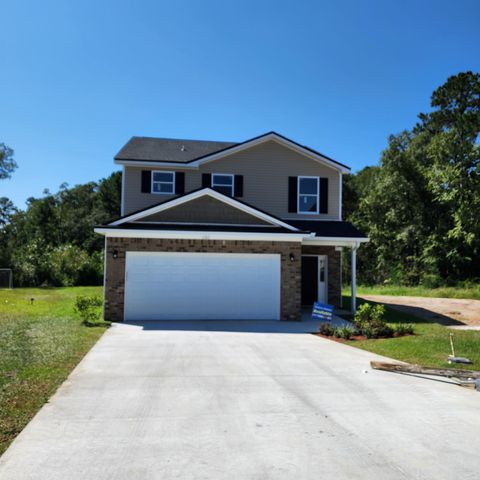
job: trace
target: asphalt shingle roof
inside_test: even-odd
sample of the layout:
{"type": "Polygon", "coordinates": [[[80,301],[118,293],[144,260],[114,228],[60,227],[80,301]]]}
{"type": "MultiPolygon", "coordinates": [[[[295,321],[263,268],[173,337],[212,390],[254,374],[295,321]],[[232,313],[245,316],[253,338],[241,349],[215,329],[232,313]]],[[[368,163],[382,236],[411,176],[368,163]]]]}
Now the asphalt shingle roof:
{"type": "Polygon", "coordinates": [[[314,232],[319,237],[355,238],[367,238],[367,236],[350,223],[343,221],[330,221],[324,220],[320,221],[298,220],[284,220],[289,224],[303,231],[314,232]]]}
{"type": "Polygon", "coordinates": [[[116,160],[160,161],[176,162],[181,163],[188,162],[200,157],[211,154],[237,144],[238,143],[214,141],[193,140],[164,138],[142,137],[133,136],[115,156],[116,160]]]}

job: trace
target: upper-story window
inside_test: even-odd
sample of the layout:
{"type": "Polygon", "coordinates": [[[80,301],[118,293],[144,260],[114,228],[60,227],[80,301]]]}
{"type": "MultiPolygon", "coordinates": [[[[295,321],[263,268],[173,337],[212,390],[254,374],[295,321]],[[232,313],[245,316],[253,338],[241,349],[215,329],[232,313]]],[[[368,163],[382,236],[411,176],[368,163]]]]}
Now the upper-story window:
{"type": "Polygon", "coordinates": [[[151,192],[157,194],[175,194],[175,172],[152,171],[152,185],[151,192]]]}
{"type": "Polygon", "coordinates": [[[234,175],[230,174],[212,174],[211,183],[212,188],[217,191],[225,195],[233,197],[234,195],[234,175]]]}
{"type": "Polygon", "coordinates": [[[309,214],[319,214],[319,177],[314,177],[298,176],[298,213],[309,214]]]}

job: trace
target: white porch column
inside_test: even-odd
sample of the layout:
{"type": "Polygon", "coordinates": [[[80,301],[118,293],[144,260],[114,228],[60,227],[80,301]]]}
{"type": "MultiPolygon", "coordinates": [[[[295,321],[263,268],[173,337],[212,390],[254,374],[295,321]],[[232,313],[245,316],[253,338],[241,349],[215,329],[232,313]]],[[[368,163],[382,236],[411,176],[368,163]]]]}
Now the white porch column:
{"type": "Polygon", "coordinates": [[[351,312],[354,314],[356,311],[356,253],[358,246],[359,245],[354,245],[351,250],[351,312]]]}

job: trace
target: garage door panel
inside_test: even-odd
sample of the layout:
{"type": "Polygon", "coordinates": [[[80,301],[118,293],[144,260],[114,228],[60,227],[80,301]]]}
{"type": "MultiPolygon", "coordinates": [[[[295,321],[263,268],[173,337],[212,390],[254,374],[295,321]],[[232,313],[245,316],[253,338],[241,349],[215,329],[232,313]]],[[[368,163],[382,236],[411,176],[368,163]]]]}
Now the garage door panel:
{"type": "Polygon", "coordinates": [[[169,252],[127,252],[125,296],[125,320],[175,320],[204,319],[280,319],[280,254],[241,254],[169,252]]]}

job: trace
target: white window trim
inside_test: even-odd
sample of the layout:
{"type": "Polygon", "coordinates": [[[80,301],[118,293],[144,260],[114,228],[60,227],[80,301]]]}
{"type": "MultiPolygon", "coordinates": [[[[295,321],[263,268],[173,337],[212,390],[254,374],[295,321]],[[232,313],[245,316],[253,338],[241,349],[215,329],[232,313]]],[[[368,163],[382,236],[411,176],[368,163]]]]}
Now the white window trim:
{"type": "Polygon", "coordinates": [[[297,176],[297,213],[304,215],[315,215],[319,214],[320,190],[320,177],[314,176],[297,176]],[[317,191],[316,195],[314,194],[300,194],[300,183],[301,179],[317,179],[317,191]],[[316,205],[316,212],[306,211],[300,211],[300,195],[305,196],[312,196],[312,197],[316,196],[317,200],[316,205]]]}
{"type": "Polygon", "coordinates": [[[176,175],[174,171],[154,170],[152,170],[151,175],[151,188],[150,190],[152,194],[159,195],[175,195],[176,175]],[[153,187],[155,183],[172,183],[173,188],[172,192],[156,192],[153,187]],[[159,181],[154,181],[154,173],[165,173],[172,174],[173,176],[173,181],[171,182],[159,181]]]}
{"type": "Polygon", "coordinates": [[[212,173],[211,176],[211,187],[213,190],[216,186],[221,187],[225,187],[228,185],[220,184],[215,185],[214,179],[215,175],[218,175],[231,177],[232,185],[231,184],[232,190],[232,197],[236,196],[235,195],[235,183],[234,174],[222,173],[212,173]]]}

